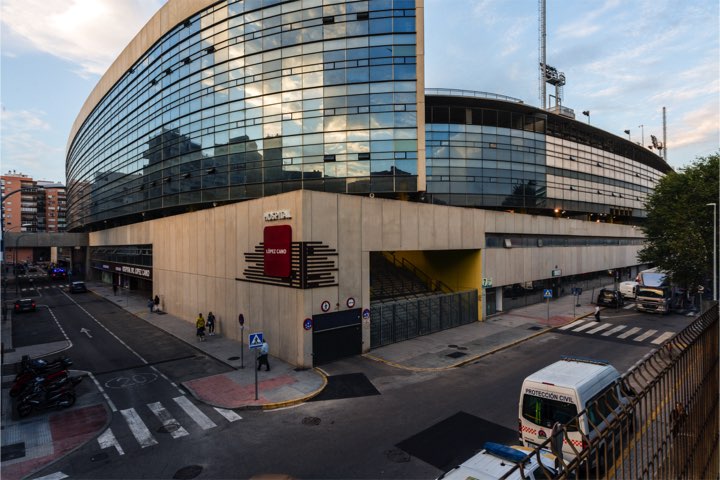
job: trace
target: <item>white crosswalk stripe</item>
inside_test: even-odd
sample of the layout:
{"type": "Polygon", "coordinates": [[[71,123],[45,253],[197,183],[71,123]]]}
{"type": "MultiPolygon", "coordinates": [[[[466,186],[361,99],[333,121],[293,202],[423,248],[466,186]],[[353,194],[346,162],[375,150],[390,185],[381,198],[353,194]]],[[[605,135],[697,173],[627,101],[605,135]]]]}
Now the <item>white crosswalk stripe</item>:
{"type": "Polygon", "coordinates": [[[567,330],[571,328],[576,327],[586,322],[582,320],[579,320],[566,325],[565,325],[562,327],[558,328],[558,330],[567,330]]]}
{"type": "Polygon", "coordinates": [[[590,334],[595,334],[611,326],[611,324],[605,323],[601,323],[600,325],[593,329],[588,331],[587,333],[590,334]]]}
{"type": "Polygon", "coordinates": [[[635,303],[629,303],[622,308],[626,310],[627,310],[635,307],[635,303]]]}
{"type": "Polygon", "coordinates": [[[675,332],[671,332],[667,331],[655,339],[650,343],[654,344],[658,344],[658,345],[663,343],[667,340],[675,335],[675,332]]]}
{"type": "Polygon", "coordinates": [[[633,339],[634,341],[639,342],[644,340],[657,333],[657,330],[649,329],[651,330],[649,330],[643,334],[633,339]]]}
{"type": "MultiPolygon", "coordinates": [[[[175,416],[160,402],[147,403],[148,410],[154,414],[154,419],[146,410],[131,408],[120,410],[122,416],[135,439],[141,448],[157,445],[159,441],[153,435],[147,425],[156,425],[157,419],[165,427],[165,431],[174,439],[191,435],[187,428],[188,424],[195,424],[203,430],[207,430],[218,425],[186,396],[180,396],[172,399],[186,415],[175,416]],[[149,418],[143,420],[141,413],[149,418]],[[181,423],[185,423],[184,427],[181,423]]],[[[112,429],[108,429],[100,435],[97,440],[101,449],[115,448],[119,455],[124,455],[125,451],[116,437],[112,429]]],[[[226,421],[232,423],[243,419],[233,410],[216,407],[212,409],[226,421]]],[[[168,437],[157,437],[162,439],[168,437]]],[[[176,410],[176,414],[180,412],[176,410]]]]}
{"type": "MultiPolygon", "coordinates": [[[[574,333],[581,333],[589,335],[599,335],[603,337],[609,337],[614,336],[619,339],[627,339],[633,336],[632,340],[636,342],[642,342],[650,339],[659,332],[655,329],[644,329],[637,327],[633,327],[629,329],[627,325],[615,325],[605,322],[601,322],[581,320],[576,321],[558,328],[557,331],[566,331],[574,333]]],[[[660,345],[675,335],[675,332],[666,331],[649,342],[655,345],[660,345]]]]}
{"type": "Polygon", "coordinates": [[[173,438],[179,438],[183,436],[187,436],[188,432],[182,427],[162,405],[160,402],[147,404],[150,409],[168,430],[173,438]]]}
{"type": "Polygon", "coordinates": [[[632,335],[637,333],[637,332],[641,331],[641,328],[635,327],[632,328],[626,332],[618,336],[617,338],[623,339],[627,338],[632,335]]]}
{"type": "Polygon", "coordinates": [[[206,430],[218,426],[208,417],[194,404],[185,396],[181,396],[173,399],[203,430],[206,430]]]}
{"type": "Polygon", "coordinates": [[[232,422],[243,419],[242,418],[242,417],[233,411],[217,407],[213,408],[219,413],[227,420],[230,422],[232,422]]]}
{"type": "Polygon", "coordinates": [[[134,408],[121,410],[121,413],[124,417],[132,433],[142,448],[144,448],[158,444],[157,440],[153,437],[149,430],[135,410],[134,408]]]}
{"type": "Polygon", "coordinates": [[[619,325],[606,332],[602,333],[602,336],[609,336],[622,330],[626,328],[626,326],[624,325],[619,325]]]}

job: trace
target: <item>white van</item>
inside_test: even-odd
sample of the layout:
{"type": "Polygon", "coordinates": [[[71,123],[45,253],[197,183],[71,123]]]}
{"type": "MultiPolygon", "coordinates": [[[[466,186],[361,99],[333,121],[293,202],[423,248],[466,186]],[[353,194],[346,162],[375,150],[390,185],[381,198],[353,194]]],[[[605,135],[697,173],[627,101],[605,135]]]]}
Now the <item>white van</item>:
{"type": "MultiPolygon", "coordinates": [[[[585,439],[592,440],[621,410],[621,403],[627,403],[628,399],[621,394],[620,388],[609,389],[620,376],[617,370],[606,362],[564,356],[563,359],[540,370],[526,378],[522,385],[519,406],[519,429],[520,439],[523,445],[534,448],[546,441],[551,435],[553,426],[557,421],[565,425],[570,440],[578,452],[587,447],[585,439]],[[588,410],[576,421],[572,421],[582,410],[588,410]],[[594,402],[604,396],[604,401],[594,402]]],[[[565,439],[562,450],[564,462],[575,458],[575,452],[565,439]]]]}
{"type": "Polygon", "coordinates": [[[621,282],[619,286],[619,290],[621,294],[624,298],[631,298],[635,299],[637,294],[638,282],[632,281],[624,281],[626,282],[621,282]]]}
{"type": "Polygon", "coordinates": [[[547,478],[554,478],[557,474],[555,467],[555,456],[545,450],[540,455],[542,466],[538,463],[536,455],[527,456],[534,450],[520,446],[508,446],[491,442],[486,442],[481,451],[466,461],[441,475],[437,480],[466,480],[470,479],[483,480],[494,480],[500,478],[506,478],[510,480],[543,480],[547,478]]]}

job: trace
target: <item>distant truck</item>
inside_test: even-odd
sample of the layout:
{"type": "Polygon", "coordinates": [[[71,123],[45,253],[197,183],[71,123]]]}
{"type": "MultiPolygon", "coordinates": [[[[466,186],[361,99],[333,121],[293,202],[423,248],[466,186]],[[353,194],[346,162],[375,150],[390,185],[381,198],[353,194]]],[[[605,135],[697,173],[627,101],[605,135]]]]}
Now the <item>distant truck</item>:
{"type": "Polygon", "coordinates": [[[654,268],[639,273],[637,277],[638,284],[636,290],[636,307],[638,311],[655,312],[664,314],[669,313],[672,303],[672,296],[673,290],[668,281],[666,274],[654,268]]]}

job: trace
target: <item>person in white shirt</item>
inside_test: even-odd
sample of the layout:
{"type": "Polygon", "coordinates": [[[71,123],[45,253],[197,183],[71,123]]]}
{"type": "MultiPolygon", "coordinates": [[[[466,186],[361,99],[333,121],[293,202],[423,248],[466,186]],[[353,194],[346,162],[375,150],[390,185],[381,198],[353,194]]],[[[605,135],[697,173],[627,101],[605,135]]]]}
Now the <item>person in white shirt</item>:
{"type": "Polygon", "coordinates": [[[263,339],[263,342],[260,348],[260,353],[258,359],[258,366],[257,368],[259,371],[264,364],[266,367],[266,371],[270,371],[270,366],[268,360],[269,347],[267,341],[263,339]]]}

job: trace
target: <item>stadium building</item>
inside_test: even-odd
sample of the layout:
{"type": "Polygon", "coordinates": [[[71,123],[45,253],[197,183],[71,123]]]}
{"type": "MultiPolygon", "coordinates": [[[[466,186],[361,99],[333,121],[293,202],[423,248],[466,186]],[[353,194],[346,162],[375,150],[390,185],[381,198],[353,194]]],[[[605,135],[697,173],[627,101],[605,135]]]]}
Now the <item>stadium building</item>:
{"type": "Polygon", "coordinates": [[[670,167],[656,154],[629,141],[575,120],[569,108],[544,110],[498,94],[424,88],[423,0],[224,0],[169,0],[122,52],[87,99],[72,128],[67,149],[67,230],[89,233],[89,276],[161,297],[163,309],[193,322],[198,312],[214,311],[222,335],[240,337],[239,317],[242,313],[247,331],[262,331],[270,340],[271,354],[304,368],[433,331],[475,321],[521,303],[540,301],[543,289],[552,289],[555,296],[613,281],[608,272],[624,278],[634,275],[644,236],[636,226],[643,221],[646,196],[670,167]]]}

